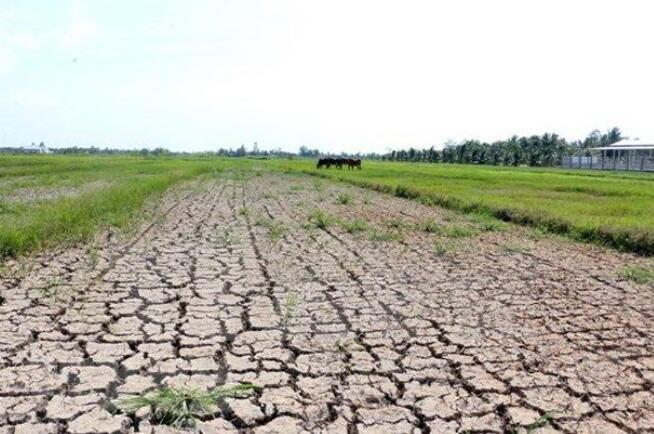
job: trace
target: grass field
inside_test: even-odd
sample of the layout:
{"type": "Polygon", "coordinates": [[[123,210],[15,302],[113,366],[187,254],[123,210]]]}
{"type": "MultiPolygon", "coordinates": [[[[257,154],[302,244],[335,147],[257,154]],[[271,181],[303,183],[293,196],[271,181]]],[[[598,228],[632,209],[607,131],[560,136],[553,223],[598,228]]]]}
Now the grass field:
{"type": "Polygon", "coordinates": [[[366,162],[362,171],[336,170],[316,170],[314,160],[269,160],[166,158],[63,156],[3,156],[0,160],[0,257],[11,257],[60,244],[87,240],[102,226],[124,227],[133,220],[148,199],[156,197],[175,184],[201,175],[205,176],[228,169],[246,170],[256,167],[318,175],[461,211],[490,214],[501,219],[535,226],[579,240],[600,243],[624,250],[645,254],[654,254],[654,175],[638,173],[569,171],[562,170],[398,163],[366,162]]]}
{"type": "Polygon", "coordinates": [[[5,156],[0,157],[0,257],[13,257],[35,250],[61,244],[87,240],[101,226],[125,227],[138,213],[149,198],[156,197],[175,184],[202,174],[208,174],[225,168],[226,161],[212,160],[121,157],[55,156],[5,156]]]}
{"type": "Polygon", "coordinates": [[[277,168],[319,175],[394,194],[467,212],[488,213],[505,220],[532,225],[582,241],[597,242],[620,249],[645,254],[654,254],[654,175],[639,173],[575,171],[552,169],[509,168],[503,167],[404,163],[364,162],[364,169],[360,171],[336,170],[316,170],[314,161],[272,161],[277,168]]]}

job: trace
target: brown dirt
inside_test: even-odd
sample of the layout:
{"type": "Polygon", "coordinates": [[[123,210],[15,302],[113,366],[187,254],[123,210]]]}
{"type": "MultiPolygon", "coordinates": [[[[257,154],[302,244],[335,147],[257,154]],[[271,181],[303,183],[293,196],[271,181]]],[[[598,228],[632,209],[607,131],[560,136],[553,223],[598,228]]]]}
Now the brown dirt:
{"type": "Polygon", "coordinates": [[[466,216],[375,193],[303,177],[262,175],[241,182],[222,180],[205,182],[179,198],[168,197],[163,213],[126,242],[113,240],[95,252],[80,248],[33,257],[28,268],[14,264],[0,285],[0,433],[177,432],[151,423],[146,414],[124,415],[111,405],[116,399],[167,385],[206,388],[249,380],[263,387],[250,398],[231,399],[197,425],[200,432],[272,432],[413,433],[426,432],[641,433],[654,431],[654,289],[618,279],[617,270],[644,259],[546,237],[516,226],[459,237],[424,233],[411,225],[431,218],[448,228],[480,228],[466,216]],[[337,223],[322,230],[308,225],[308,215],[317,207],[342,220],[363,218],[380,233],[400,234],[390,241],[371,240],[367,233],[349,234],[337,223]],[[350,205],[337,204],[336,195],[347,190],[354,198],[350,205]],[[257,223],[265,216],[282,228],[276,233],[257,223]]]}

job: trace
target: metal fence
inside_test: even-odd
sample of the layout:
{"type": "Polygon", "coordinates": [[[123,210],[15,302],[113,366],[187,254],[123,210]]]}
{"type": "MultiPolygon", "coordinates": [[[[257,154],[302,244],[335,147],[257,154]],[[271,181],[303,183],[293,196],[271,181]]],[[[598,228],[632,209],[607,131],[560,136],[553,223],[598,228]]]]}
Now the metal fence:
{"type": "Polygon", "coordinates": [[[654,157],[603,157],[595,156],[591,157],[585,156],[573,156],[562,158],[562,168],[579,169],[613,170],[634,171],[654,171],[654,157]]]}

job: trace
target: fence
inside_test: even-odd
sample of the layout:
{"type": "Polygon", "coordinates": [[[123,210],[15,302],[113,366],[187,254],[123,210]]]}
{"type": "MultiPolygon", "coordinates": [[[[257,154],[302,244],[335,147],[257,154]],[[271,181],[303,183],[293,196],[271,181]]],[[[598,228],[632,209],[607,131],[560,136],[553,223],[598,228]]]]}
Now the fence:
{"type": "Polygon", "coordinates": [[[562,157],[562,168],[579,169],[613,170],[634,171],[654,171],[654,157],[603,157],[595,156],[591,157],[585,156],[574,156],[570,157],[562,157]]]}

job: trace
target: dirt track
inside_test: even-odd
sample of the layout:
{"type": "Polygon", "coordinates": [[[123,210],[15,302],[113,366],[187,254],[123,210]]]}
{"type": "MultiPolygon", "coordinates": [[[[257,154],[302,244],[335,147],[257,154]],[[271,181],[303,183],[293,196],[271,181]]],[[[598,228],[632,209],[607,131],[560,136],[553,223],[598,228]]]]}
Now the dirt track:
{"type": "Polygon", "coordinates": [[[166,200],[161,216],[127,242],[114,241],[91,253],[78,249],[36,259],[32,270],[1,281],[0,292],[0,433],[174,432],[171,428],[151,425],[145,414],[126,416],[109,405],[119,397],[169,385],[205,388],[248,380],[262,387],[249,399],[228,399],[215,414],[197,425],[202,432],[311,432],[374,433],[433,432],[633,433],[654,431],[654,289],[618,279],[616,271],[634,258],[587,246],[531,236],[523,227],[453,239],[413,230],[409,226],[430,216],[445,225],[471,225],[463,217],[405,200],[307,178],[263,174],[244,180],[211,180],[166,200]],[[397,226],[403,234],[403,240],[371,241],[366,235],[349,234],[336,224],[323,229],[309,227],[307,216],[316,207],[342,219],[364,217],[372,227],[397,226]],[[347,189],[355,198],[349,206],[335,203],[336,194],[347,189]],[[277,237],[258,223],[263,217],[279,223],[277,237]],[[448,247],[435,255],[434,242],[448,247]]]}

